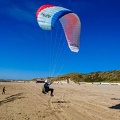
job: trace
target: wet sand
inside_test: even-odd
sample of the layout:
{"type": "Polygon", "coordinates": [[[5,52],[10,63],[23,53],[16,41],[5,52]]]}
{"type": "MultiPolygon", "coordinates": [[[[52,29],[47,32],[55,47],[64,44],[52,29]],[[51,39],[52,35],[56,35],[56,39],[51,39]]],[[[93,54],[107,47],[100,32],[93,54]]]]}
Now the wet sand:
{"type": "Polygon", "coordinates": [[[55,89],[54,93],[54,97],[52,97],[48,94],[43,94],[41,93],[41,89],[43,85],[43,83],[14,83],[0,82],[0,88],[1,92],[0,97],[0,120],[120,120],[120,85],[93,85],[85,84],[81,85],[75,84],[52,84],[51,87],[55,89]],[[2,89],[5,85],[6,89],[6,94],[2,96],[2,89]]]}

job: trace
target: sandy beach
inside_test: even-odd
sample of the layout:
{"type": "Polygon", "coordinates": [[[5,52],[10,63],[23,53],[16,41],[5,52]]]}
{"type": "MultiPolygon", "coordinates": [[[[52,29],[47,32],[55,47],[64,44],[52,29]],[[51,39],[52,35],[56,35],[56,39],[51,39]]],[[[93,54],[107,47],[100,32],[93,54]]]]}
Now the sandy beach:
{"type": "Polygon", "coordinates": [[[81,85],[75,84],[52,84],[51,87],[54,88],[54,97],[52,97],[48,94],[43,94],[41,93],[41,89],[43,85],[43,83],[16,83],[4,82],[0,82],[0,88],[1,92],[0,97],[0,120],[120,120],[120,85],[97,85],[85,84],[81,85]],[[5,85],[6,89],[6,94],[2,96],[2,89],[5,85]]]}

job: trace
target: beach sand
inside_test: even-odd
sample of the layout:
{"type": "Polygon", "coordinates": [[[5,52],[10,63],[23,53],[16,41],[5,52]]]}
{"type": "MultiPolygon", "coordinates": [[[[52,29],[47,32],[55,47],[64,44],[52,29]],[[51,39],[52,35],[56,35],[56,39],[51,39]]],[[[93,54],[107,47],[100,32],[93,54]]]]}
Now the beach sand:
{"type": "Polygon", "coordinates": [[[0,120],[120,120],[120,85],[97,85],[85,84],[81,85],[75,84],[52,84],[51,87],[55,89],[54,92],[54,96],[52,97],[48,94],[42,94],[41,91],[43,84],[44,83],[18,83],[4,82],[0,82],[0,88],[1,92],[0,97],[0,120]],[[5,85],[6,89],[6,94],[2,96],[2,89],[5,85]]]}

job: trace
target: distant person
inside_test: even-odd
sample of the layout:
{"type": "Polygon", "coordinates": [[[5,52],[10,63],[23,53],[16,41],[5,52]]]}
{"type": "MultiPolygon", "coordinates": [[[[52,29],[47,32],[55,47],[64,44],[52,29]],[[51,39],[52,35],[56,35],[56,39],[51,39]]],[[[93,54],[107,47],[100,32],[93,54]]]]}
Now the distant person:
{"type": "Polygon", "coordinates": [[[52,83],[47,80],[45,80],[45,82],[42,92],[45,94],[49,92],[50,90],[51,94],[49,95],[54,96],[53,93],[54,89],[52,88],[50,88],[50,86],[52,83]]]}
{"type": "Polygon", "coordinates": [[[6,91],[5,87],[3,87],[2,94],[5,94],[5,90],[6,91]]]}

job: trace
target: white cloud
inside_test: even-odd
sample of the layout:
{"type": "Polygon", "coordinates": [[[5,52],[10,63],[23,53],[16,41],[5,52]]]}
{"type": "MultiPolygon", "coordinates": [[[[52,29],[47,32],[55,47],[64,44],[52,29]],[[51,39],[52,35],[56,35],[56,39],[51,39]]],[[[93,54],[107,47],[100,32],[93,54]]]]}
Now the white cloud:
{"type": "Polygon", "coordinates": [[[14,18],[20,21],[24,21],[31,22],[34,20],[35,16],[31,13],[28,11],[26,11],[16,7],[13,8],[8,10],[9,11],[8,14],[14,18]]]}
{"type": "Polygon", "coordinates": [[[36,19],[35,12],[36,12],[35,9],[36,11],[35,6],[37,5],[33,4],[31,7],[32,2],[29,6],[28,2],[27,4],[28,0],[27,2],[23,4],[22,2],[22,4],[14,3],[13,1],[9,2],[11,1],[5,1],[7,2],[3,1],[2,2],[0,1],[1,6],[0,13],[2,16],[7,16],[17,20],[21,22],[25,21],[30,23],[34,23],[32,22],[36,19]]]}

